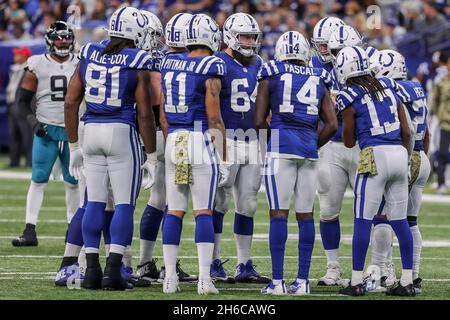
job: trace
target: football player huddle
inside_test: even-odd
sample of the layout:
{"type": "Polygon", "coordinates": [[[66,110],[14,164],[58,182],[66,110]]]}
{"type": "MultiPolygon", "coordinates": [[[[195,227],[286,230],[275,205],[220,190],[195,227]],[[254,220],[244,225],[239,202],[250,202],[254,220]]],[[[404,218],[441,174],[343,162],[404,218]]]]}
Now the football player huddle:
{"type": "Polygon", "coordinates": [[[320,233],[327,260],[326,273],[317,283],[326,286],[341,285],[340,294],[358,296],[370,291],[384,291],[389,295],[412,296],[421,291],[419,274],[421,237],[417,222],[423,188],[430,172],[427,155],[429,140],[426,99],[420,84],[407,79],[405,59],[399,52],[365,47],[362,38],[356,30],[336,17],[324,17],[315,26],[311,43],[299,32],[287,31],[277,40],[274,60],[264,62],[258,53],[262,35],[256,19],[245,13],[232,14],[225,22],[222,31],[212,18],[204,14],[180,13],[171,18],[164,29],[158,18],[150,12],[122,6],[113,14],[109,23],[109,40],[83,45],[77,59],[73,59],[73,33],[65,22],[57,22],[48,33],[49,54],[30,58],[27,74],[21,89],[22,105],[28,105],[35,92],[38,99],[36,118],[29,109],[27,116],[34,124],[36,136],[33,152],[43,155],[39,148],[52,148],[54,155],[41,161],[33,156],[33,176],[27,200],[27,226],[22,236],[12,242],[16,245],[37,245],[35,227],[45,185],[57,155],[61,157],[67,188],[69,225],[64,256],[56,280],[56,285],[66,285],[74,270],[86,289],[125,290],[161,279],[164,293],[180,292],[179,281],[197,282],[198,294],[218,294],[217,281],[264,283],[260,293],[278,295],[306,295],[310,293],[309,274],[315,239],[314,200],[317,191],[320,205],[320,233]],[[272,278],[263,277],[254,267],[251,252],[257,197],[263,179],[270,216],[269,246],[272,263],[272,278]],[[353,269],[350,282],[342,278],[339,261],[340,226],[339,217],[346,186],[353,188],[354,233],[352,245],[353,269]],[[190,195],[195,219],[195,240],[198,257],[198,277],[182,271],[178,257],[184,217],[190,195]],[[288,286],[284,279],[284,257],[288,231],[288,215],[292,196],[298,225],[298,277],[288,286]],[[234,276],[227,275],[220,252],[224,216],[232,198],[234,203],[234,232],[237,254],[237,264],[234,276]],[[130,248],[133,236],[133,215],[141,186],[152,191],[140,221],[140,255],[136,272],[132,273],[130,248]],[[394,232],[400,245],[402,273],[397,284],[391,254],[394,232]],[[153,253],[160,227],[162,235],[164,266],[158,269],[153,253]],[[370,241],[372,246],[371,264],[379,269],[378,277],[363,267],[370,241]],[[102,232],[107,253],[105,269],[100,266],[99,249],[102,232]],[[65,110],[65,121],[55,122],[65,110]],[[66,63],[72,69],[62,76],[66,63]],[[62,100],[54,91],[61,90],[62,100]]]}

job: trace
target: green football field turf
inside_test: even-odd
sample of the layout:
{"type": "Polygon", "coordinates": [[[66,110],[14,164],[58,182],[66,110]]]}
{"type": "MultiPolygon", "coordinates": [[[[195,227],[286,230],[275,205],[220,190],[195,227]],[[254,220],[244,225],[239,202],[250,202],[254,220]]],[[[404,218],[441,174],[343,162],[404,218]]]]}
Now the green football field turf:
{"type": "MultiPolygon", "coordinates": [[[[148,288],[137,288],[124,292],[112,292],[80,290],[54,286],[53,280],[60,263],[60,257],[64,251],[64,237],[67,226],[64,202],[64,188],[61,182],[50,181],[46,191],[37,231],[39,242],[39,247],[14,248],[10,240],[22,233],[24,225],[25,203],[29,182],[25,180],[14,180],[0,179],[0,299],[60,299],[64,300],[79,299],[200,299],[196,292],[196,284],[181,284],[181,294],[164,295],[160,284],[154,284],[148,288]]],[[[450,204],[424,203],[419,216],[419,221],[425,246],[422,252],[421,276],[423,280],[423,293],[413,299],[450,299],[450,204]]],[[[326,288],[316,286],[316,280],[325,273],[326,261],[320,240],[316,240],[311,267],[311,295],[306,297],[285,296],[281,297],[267,297],[258,293],[263,285],[247,284],[218,284],[220,296],[201,297],[201,299],[333,299],[393,299],[381,293],[371,293],[364,297],[352,298],[337,295],[338,287],[326,288]]],[[[270,277],[271,266],[268,237],[269,222],[265,197],[261,192],[255,221],[253,249],[254,262],[261,273],[270,277]]],[[[342,235],[341,244],[341,265],[345,278],[351,277],[352,198],[345,198],[341,218],[342,235]]],[[[180,252],[182,268],[191,273],[197,273],[196,248],[194,242],[194,218],[189,214],[184,219],[183,232],[180,252]]],[[[285,269],[285,278],[288,283],[295,279],[297,268],[297,225],[293,213],[289,219],[289,237],[286,248],[285,269]]],[[[224,219],[223,243],[221,249],[222,257],[231,259],[225,266],[227,271],[233,275],[236,261],[236,255],[233,234],[234,209],[230,207],[230,212],[224,219]]],[[[135,229],[133,245],[133,267],[137,266],[139,253],[139,220],[147,200],[148,192],[141,192],[135,216],[135,229]]],[[[398,246],[394,246],[394,260],[398,277],[401,270],[398,246]]],[[[159,235],[155,254],[159,257],[158,268],[163,263],[162,255],[161,238],[159,235]]],[[[318,213],[316,213],[316,237],[319,236],[318,213]]],[[[316,201],[316,212],[319,205],[316,201]]],[[[101,255],[105,254],[102,248],[101,255]]],[[[370,256],[369,252],[366,267],[370,256]]]]}

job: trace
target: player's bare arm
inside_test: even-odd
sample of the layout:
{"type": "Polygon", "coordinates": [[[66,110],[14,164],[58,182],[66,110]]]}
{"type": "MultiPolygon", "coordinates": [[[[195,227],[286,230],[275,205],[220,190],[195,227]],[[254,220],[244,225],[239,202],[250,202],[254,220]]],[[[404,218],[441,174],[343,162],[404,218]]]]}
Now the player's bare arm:
{"type": "Polygon", "coordinates": [[[138,80],[136,89],[135,93],[137,116],[137,121],[140,133],[145,147],[146,153],[152,153],[156,151],[156,127],[154,115],[150,102],[151,102],[150,85],[150,76],[149,71],[140,71],[138,75],[138,80]]]}
{"type": "Polygon", "coordinates": [[[206,111],[208,119],[208,126],[210,130],[212,137],[213,142],[215,145],[221,159],[226,161],[226,142],[225,127],[221,116],[220,107],[220,102],[221,80],[217,78],[211,78],[206,81],[206,92],[205,101],[206,111]],[[222,136],[215,136],[219,131],[222,136]],[[222,144],[219,144],[221,140],[222,144]]]}
{"type": "Polygon", "coordinates": [[[318,138],[318,146],[319,148],[327,143],[332,137],[336,132],[338,128],[338,124],[336,115],[334,105],[327,90],[326,90],[322,101],[322,105],[320,109],[319,116],[324,124],[323,128],[319,131],[318,138]]]}
{"type": "Polygon", "coordinates": [[[150,71],[150,78],[151,98],[151,106],[161,105],[160,104],[160,95],[162,91],[161,84],[161,73],[159,72],[154,71],[150,71]]]}
{"type": "Polygon", "coordinates": [[[424,136],[423,141],[423,146],[425,154],[428,154],[429,149],[431,133],[430,135],[428,127],[426,127],[424,136]]]}
{"type": "Polygon", "coordinates": [[[84,96],[84,89],[79,68],[79,65],[77,65],[76,69],[70,80],[66,96],[65,97],[64,109],[65,113],[65,126],[67,131],[69,143],[73,143],[78,141],[78,137],[79,107],[81,102],[84,96]]]}
{"type": "Polygon", "coordinates": [[[402,140],[403,147],[404,146],[408,151],[409,156],[412,152],[412,148],[413,146],[410,141],[412,137],[411,132],[409,127],[406,113],[405,108],[403,104],[399,103],[398,111],[398,115],[400,123],[400,127],[402,140]]]}
{"type": "Polygon", "coordinates": [[[349,148],[355,147],[356,142],[355,113],[354,107],[350,106],[348,107],[342,111],[343,123],[343,137],[344,145],[349,148]]]}
{"type": "Polygon", "coordinates": [[[160,109],[159,115],[160,125],[163,132],[164,138],[167,139],[168,131],[168,124],[167,120],[165,116],[164,107],[164,103],[165,101],[163,92],[161,90],[160,97],[160,109]]]}
{"type": "Polygon", "coordinates": [[[258,85],[258,93],[256,98],[255,107],[255,123],[257,129],[269,129],[269,126],[267,122],[267,118],[269,115],[270,110],[269,105],[269,92],[268,88],[269,82],[268,80],[262,80],[258,85]]]}

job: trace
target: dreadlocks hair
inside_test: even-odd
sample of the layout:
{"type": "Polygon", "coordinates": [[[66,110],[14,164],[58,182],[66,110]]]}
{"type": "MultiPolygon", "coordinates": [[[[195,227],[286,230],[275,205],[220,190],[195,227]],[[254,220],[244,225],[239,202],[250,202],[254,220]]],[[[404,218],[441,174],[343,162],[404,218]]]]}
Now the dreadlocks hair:
{"type": "Polygon", "coordinates": [[[128,39],[120,38],[116,37],[112,37],[111,36],[110,41],[106,47],[102,51],[101,55],[110,55],[117,54],[122,50],[126,48],[135,48],[135,45],[133,41],[128,39]]]}
{"type": "Polygon", "coordinates": [[[359,91],[364,90],[364,93],[370,94],[373,100],[378,99],[376,100],[381,101],[385,96],[386,98],[386,93],[384,92],[384,88],[378,79],[377,79],[371,75],[364,75],[360,76],[354,77],[347,79],[346,84],[349,87],[354,85],[359,91]]]}

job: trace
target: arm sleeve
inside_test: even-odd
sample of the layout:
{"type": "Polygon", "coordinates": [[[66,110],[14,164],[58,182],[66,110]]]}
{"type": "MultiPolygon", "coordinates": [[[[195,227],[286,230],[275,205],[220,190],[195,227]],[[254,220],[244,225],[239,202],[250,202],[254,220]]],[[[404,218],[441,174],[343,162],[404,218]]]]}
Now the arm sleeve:
{"type": "Polygon", "coordinates": [[[20,87],[18,90],[17,97],[17,103],[19,108],[19,112],[21,116],[27,120],[31,126],[33,128],[38,122],[31,108],[31,102],[35,94],[35,92],[31,91],[28,90],[20,87]]]}

